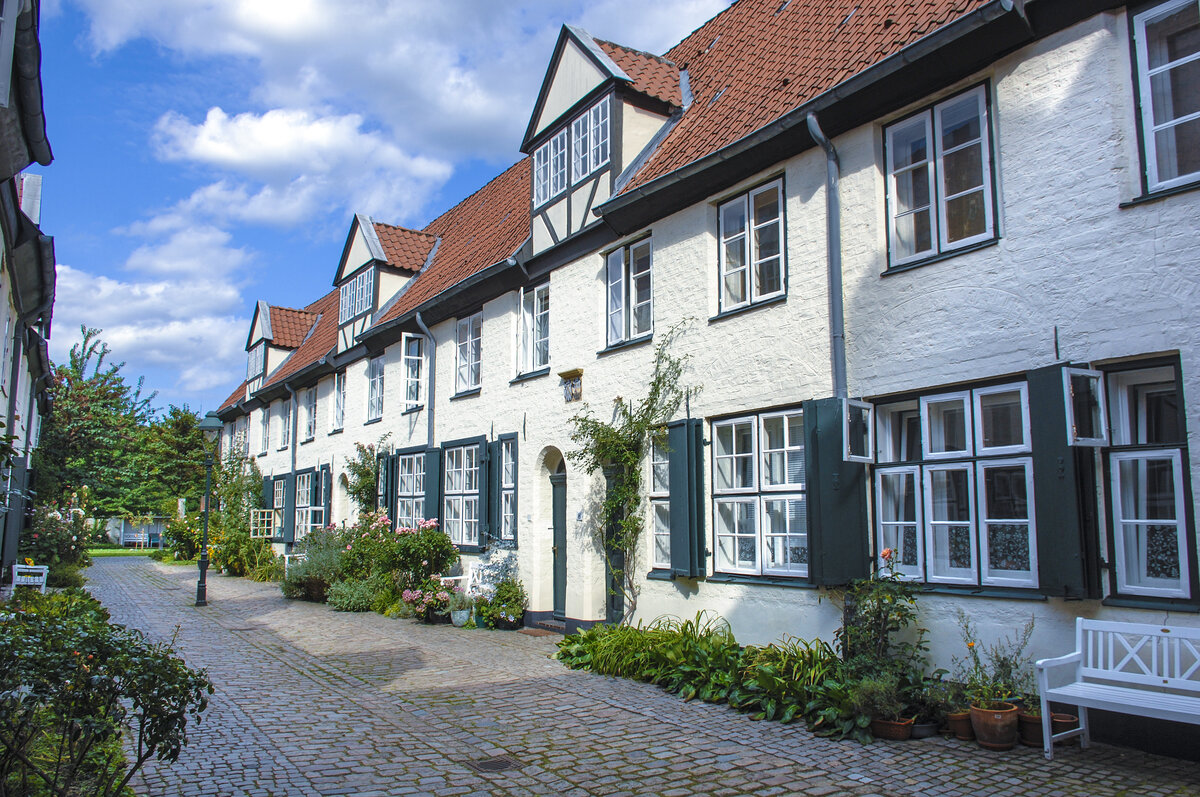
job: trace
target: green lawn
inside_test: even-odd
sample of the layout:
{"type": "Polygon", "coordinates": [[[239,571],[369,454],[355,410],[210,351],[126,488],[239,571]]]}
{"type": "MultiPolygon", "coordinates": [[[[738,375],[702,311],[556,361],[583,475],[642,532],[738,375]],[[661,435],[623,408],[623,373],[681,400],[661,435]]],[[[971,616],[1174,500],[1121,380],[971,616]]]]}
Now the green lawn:
{"type": "Polygon", "coordinates": [[[154,549],[149,548],[139,549],[113,548],[89,548],[88,553],[92,558],[103,557],[126,556],[148,556],[154,549]]]}

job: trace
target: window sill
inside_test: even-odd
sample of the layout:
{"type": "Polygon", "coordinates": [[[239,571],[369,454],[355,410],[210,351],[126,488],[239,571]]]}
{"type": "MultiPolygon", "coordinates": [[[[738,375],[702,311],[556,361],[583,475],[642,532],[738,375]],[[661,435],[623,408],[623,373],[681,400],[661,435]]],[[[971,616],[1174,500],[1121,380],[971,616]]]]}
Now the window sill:
{"type": "Polygon", "coordinates": [[[333,435],[342,434],[344,430],[344,428],[331,429],[327,434],[331,436],[333,435]]]}
{"type": "MultiPolygon", "coordinates": [[[[669,569],[661,568],[656,568],[648,572],[645,577],[649,580],[672,581],[676,580],[676,576],[669,569]]],[[[691,580],[698,580],[696,579],[688,579],[691,580]]]]}
{"type": "Polygon", "coordinates": [[[547,366],[546,367],[526,373],[520,374],[510,380],[509,384],[515,384],[549,375],[551,367],[547,366]]]}
{"type": "Polygon", "coordinates": [[[481,391],[481,387],[477,387],[469,390],[457,393],[449,397],[449,401],[453,401],[476,396],[480,395],[481,391]]]}
{"type": "Polygon", "coordinates": [[[1118,208],[1125,209],[1154,202],[1184,193],[1200,190],[1200,180],[1195,182],[1156,191],[1149,191],[1128,201],[1119,203],[1118,208]]]}
{"type": "Polygon", "coordinates": [[[263,450],[256,456],[260,457],[264,457],[268,455],[269,451],[270,450],[263,450]]]}
{"type": "Polygon", "coordinates": [[[288,445],[284,445],[277,448],[277,452],[280,452],[288,450],[289,446],[288,445]]]}
{"type": "Polygon", "coordinates": [[[751,311],[761,308],[785,303],[787,299],[786,293],[773,297],[729,310],[722,311],[708,319],[708,323],[710,324],[751,311]]]}
{"type": "Polygon", "coordinates": [[[1173,611],[1191,613],[1200,613],[1200,605],[1189,600],[1178,598],[1156,598],[1145,596],[1112,596],[1101,600],[1102,605],[1106,606],[1163,611],[1173,611]]]}
{"type": "Polygon", "coordinates": [[[805,589],[817,589],[818,585],[806,580],[806,577],[788,577],[722,573],[715,573],[705,579],[711,583],[748,584],[805,589]]]}
{"type": "Polygon", "coordinates": [[[424,409],[424,404],[420,404],[406,409],[400,415],[406,415],[418,413],[424,409]]]}
{"type": "Polygon", "coordinates": [[[951,250],[916,261],[906,263],[896,266],[891,266],[883,271],[879,276],[886,277],[919,268],[993,246],[999,244],[999,238],[995,238],[956,249],[951,250]]]}
{"type": "Polygon", "coordinates": [[[314,438],[310,437],[300,441],[299,445],[303,446],[309,443],[313,442],[314,438]]]}
{"type": "Polygon", "coordinates": [[[379,423],[384,419],[381,415],[380,417],[366,420],[363,424],[364,426],[379,423]]]}
{"type": "Polygon", "coordinates": [[[653,338],[653,333],[636,338],[610,345],[603,349],[597,352],[597,356],[602,356],[625,349],[634,348],[651,342],[653,338]]]}
{"type": "Polygon", "coordinates": [[[992,598],[1000,598],[1043,602],[1047,602],[1047,596],[1038,592],[1033,588],[993,587],[983,587],[971,585],[947,585],[917,584],[921,594],[936,594],[992,598]]]}
{"type": "Polygon", "coordinates": [[[462,544],[455,544],[454,547],[459,553],[474,554],[481,554],[487,550],[487,546],[462,544]]]}

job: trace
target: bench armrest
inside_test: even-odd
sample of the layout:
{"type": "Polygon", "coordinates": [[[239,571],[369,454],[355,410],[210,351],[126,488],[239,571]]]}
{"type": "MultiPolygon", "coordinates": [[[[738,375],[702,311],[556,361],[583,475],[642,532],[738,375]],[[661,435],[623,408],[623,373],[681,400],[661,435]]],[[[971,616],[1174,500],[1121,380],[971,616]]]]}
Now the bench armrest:
{"type": "Polygon", "coordinates": [[[1039,670],[1045,670],[1050,668],[1072,664],[1077,664],[1082,661],[1082,656],[1081,652],[1077,651],[1058,657],[1038,660],[1034,666],[1039,670]]]}

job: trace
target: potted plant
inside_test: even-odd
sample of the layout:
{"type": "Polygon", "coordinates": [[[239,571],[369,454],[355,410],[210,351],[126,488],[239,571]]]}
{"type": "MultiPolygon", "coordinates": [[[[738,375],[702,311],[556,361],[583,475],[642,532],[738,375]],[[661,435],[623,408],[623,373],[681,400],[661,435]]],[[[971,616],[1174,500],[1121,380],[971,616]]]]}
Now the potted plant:
{"type": "Polygon", "coordinates": [[[964,684],[960,682],[952,682],[946,686],[945,720],[947,728],[958,739],[964,741],[973,741],[975,736],[970,716],[969,705],[964,684]]]}
{"type": "Polygon", "coordinates": [[[478,601],[477,611],[487,626],[494,629],[513,630],[522,627],[525,608],[528,601],[526,593],[520,580],[511,575],[506,575],[497,585],[491,598],[478,601]]]}
{"type": "Polygon", "coordinates": [[[460,588],[456,587],[450,595],[448,606],[452,624],[456,627],[463,627],[469,619],[473,608],[473,599],[460,588]]]}
{"type": "Polygon", "coordinates": [[[901,696],[899,678],[893,673],[883,673],[879,675],[864,677],[853,686],[853,702],[857,713],[871,717],[870,725],[872,734],[877,738],[896,740],[905,740],[910,737],[913,724],[913,717],[902,717],[905,707],[905,703],[901,696]]]}
{"type": "Polygon", "coordinates": [[[928,738],[936,735],[944,718],[948,699],[948,691],[946,683],[939,678],[926,678],[914,692],[906,712],[913,717],[912,738],[928,738]]]}
{"type": "Polygon", "coordinates": [[[411,606],[417,619],[423,622],[431,624],[450,622],[447,609],[452,594],[436,579],[431,578],[427,580],[417,588],[404,590],[401,596],[403,601],[411,606]]]}
{"type": "Polygon", "coordinates": [[[962,676],[970,708],[971,725],[979,745],[994,750],[1008,750],[1016,745],[1018,734],[1017,707],[1007,700],[1014,692],[1011,681],[1005,680],[997,673],[997,668],[986,667],[969,618],[960,610],[958,620],[968,653],[966,660],[955,663],[962,676]]]}

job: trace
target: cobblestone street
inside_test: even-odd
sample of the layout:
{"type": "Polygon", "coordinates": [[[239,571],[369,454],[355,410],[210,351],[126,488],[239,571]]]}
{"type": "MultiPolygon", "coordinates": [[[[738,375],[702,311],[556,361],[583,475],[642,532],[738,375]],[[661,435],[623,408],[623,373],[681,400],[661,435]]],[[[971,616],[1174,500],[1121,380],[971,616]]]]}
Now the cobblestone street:
{"type": "Polygon", "coordinates": [[[338,614],[325,606],[283,600],[277,586],[218,576],[210,578],[208,608],[193,608],[196,569],[163,566],[141,557],[97,559],[87,572],[89,589],[108,607],[115,621],[141,629],[154,639],[175,639],[190,665],[206,667],[217,690],[200,726],[190,728],[190,743],[176,764],[149,763],[135,784],[142,795],[397,795],[420,794],[776,795],[1151,795],[1200,794],[1200,765],[1098,745],[1089,750],[1062,748],[1051,763],[1029,747],[999,754],[941,738],[903,743],[835,743],[813,737],[801,725],[755,722],[723,706],[686,702],[648,685],[567,670],[550,658],[557,636],[537,637],[515,632],[466,631],[367,614],[338,614]],[[505,772],[477,772],[469,764],[493,756],[508,756],[516,765],[505,772]]]}

